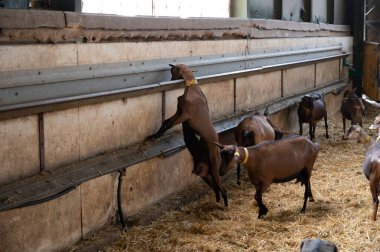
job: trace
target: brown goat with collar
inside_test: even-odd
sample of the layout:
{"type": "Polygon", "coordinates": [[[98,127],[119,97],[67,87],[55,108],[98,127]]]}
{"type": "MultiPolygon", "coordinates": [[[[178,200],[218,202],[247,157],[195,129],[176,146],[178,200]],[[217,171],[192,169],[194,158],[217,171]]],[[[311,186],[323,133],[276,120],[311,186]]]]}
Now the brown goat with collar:
{"type": "MultiPolygon", "coordinates": [[[[255,145],[264,141],[270,141],[277,140],[282,138],[284,134],[294,134],[293,132],[280,130],[274,127],[272,123],[266,116],[258,115],[249,116],[244,118],[236,127],[234,131],[234,135],[237,146],[247,147],[255,145]]],[[[240,184],[240,175],[241,167],[239,163],[237,165],[237,184],[241,185],[240,184]]]]}
{"type": "Polygon", "coordinates": [[[220,175],[222,176],[228,171],[233,168],[235,163],[241,163],[246,167],[251,183],[255,186],[256,190],[255,199],[259,207],[259,213],[258,218],[262,218],[269,211],[262,201],[262,195],[272,183],[281,183],[290,181],[295,179],[305,185],[304,202],[301,212],[305,212],[308,198],[313,202],[313,196],[311,191],[310,180],[312,170],[320,148],[318,143],[314,143],[306,138],[299,136],[295,136],[286,139],[275,141],[267,141],[247,148],[230,145],[224,145],[216,143],[221,149],[221,153],[222,161],[220,169],[220,175]]]}
{"type": "Polygon", "coordinates": [[[224,205],[228,207],[228,202],[226,190],[222,185],[221,178],[218,173],[221,161],[219,149],[213,142],[218,141],[218,135],[210,119],[208,106],[206,98],[199,87],[191,69],[182,63],[177,65],[171,65],[172,80],[185,79],[185,87],[184,94],[178,98],[177,109],[175,114],[163,122],[159,130],[148,138],[158,138],[166,131],[176,125],[182,123],[185,144],[193,157],[194,165],[193,173],[202,177],[210,187],[214,189],[216,196],[216,200],[220,201],[220,192],[224,201],[224,205]]]}

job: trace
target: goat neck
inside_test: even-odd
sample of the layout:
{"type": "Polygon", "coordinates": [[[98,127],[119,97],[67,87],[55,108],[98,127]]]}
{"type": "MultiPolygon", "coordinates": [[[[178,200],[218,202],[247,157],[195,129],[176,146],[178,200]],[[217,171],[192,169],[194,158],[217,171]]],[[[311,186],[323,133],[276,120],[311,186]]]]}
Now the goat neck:
{"type": "Polygon", "coordinates": [[[183,67],[182,70],[182,76],[185,81],[185,85],[186,87],[190,87],[195,85],[198,84],[191,69],[187,67],[183,67]]]}
{"type": "Polygon", "coordinates": [[[237,163],[242,163],[240,164],[244,165],[248,162],[249,156],[248,149],[243,147],[237,147],[235,152],[234,155],[236,158],[237,163]]]}

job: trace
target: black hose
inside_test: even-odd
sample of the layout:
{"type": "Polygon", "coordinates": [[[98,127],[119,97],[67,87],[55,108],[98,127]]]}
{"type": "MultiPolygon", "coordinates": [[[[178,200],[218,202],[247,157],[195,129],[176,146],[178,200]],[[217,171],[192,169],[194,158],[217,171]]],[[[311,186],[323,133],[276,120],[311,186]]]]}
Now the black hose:
{"type": "Polygon", "coordinates": [[[125,225],[124,215],[122,210],[121,201],[121,190],[122,186],[123,176],[125,176],[125,171],[121,170],[122,171],[119,171],[118,185],[117,192],[117,198],[118,212],[120,220],[121,225],[124,230],[127,230],[126,223],[125,225]]]}

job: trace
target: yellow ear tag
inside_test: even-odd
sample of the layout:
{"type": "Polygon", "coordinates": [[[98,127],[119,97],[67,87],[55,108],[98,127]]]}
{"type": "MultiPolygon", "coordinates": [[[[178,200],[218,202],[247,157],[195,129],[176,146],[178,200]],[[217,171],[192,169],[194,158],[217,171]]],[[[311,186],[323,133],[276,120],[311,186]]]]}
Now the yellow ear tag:
{"type": "Polygon", "coordinates": [[[370,142],[371,138],[369,135],[366,137],[366,143],[370,142]]]}

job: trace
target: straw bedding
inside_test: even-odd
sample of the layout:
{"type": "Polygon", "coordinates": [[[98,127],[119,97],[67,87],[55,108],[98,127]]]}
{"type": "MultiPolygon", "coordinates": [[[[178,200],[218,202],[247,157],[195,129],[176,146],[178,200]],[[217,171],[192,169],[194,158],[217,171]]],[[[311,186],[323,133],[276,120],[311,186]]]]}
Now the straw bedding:
{"type": "MultiPolygon", "coordinates": [[[[328,119],[330,138],[325,140],[323,123],[319,121],[316,136],[321,142],[321,150],[315,164],[311,180],[311,184],[315,202],[309,202],[305,214],[300,213],[303,201],[304,187],[293,182],[271,185],[269,192],[264,194],[263,200],[269,210],[268,214],[263,219],[257,220],[258,208],[254,198],[255,189],[248,179],[247,174],[243,168],[242,183],[239,187],[236,183],[236,177],[233,171],[224,182],[229,198],[229,207],[225,208],[222,203],[216,204],[213,191],[209,191],[197,200],[189,202],[176,210],[167,211],[149,225],[141,225],[131,228],[127,232],[121,233],[113,244],[103,248],[104,251],[299,251],[301,240],[308,238],[318,238],[330,240],[336,244],[340,251],[380,251],[380,221],[375,222],[371,221],[372,204],[369,183],[362,173],[361,168],[365,153],[364,146],[355,142],[342,140],[342,124],[340,114],[338,113],[328,119]]],[[[380,113],[380,109],[369,108],[363,125],[366,130],[376,115],[380,113]]]]}

